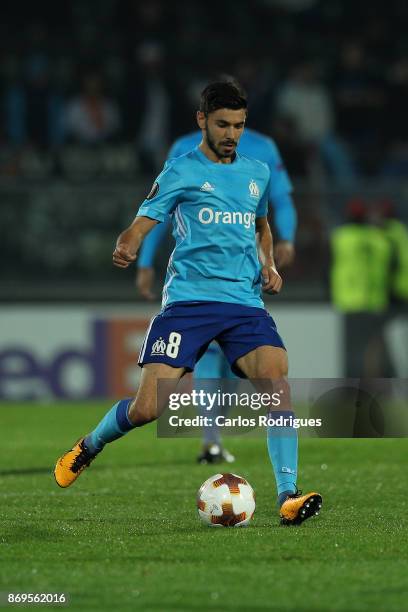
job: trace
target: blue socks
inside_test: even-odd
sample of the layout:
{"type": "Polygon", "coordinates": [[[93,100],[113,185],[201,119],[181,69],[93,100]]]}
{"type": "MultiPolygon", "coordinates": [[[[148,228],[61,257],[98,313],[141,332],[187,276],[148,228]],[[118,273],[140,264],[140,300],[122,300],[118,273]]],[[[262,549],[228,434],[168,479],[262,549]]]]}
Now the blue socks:
{"type": "MultiPolygon", "coordinates": [[[[267,428],[267,443],[269,456],[272,464],[276,480],[279,503],[283,503],[287,495],[296,492],[298,449],[298,441],[297,430],[289,425],[282,426],[274,425],[267,428]]],[[[128,419],[128,408],[133,398],[126,398],[116,403],[104,417],[96,427],[84,440],[85,446],[92,455],[98,454],[106,444],[123,436],[136,426],[128,419]]],[[[284,419],[294,418],[294,413],[290,411],[272,411],[268,416],[282,425],[284,419]]],[[[207,431],[208,438],[217,436],[217,431],[207,431]]]]}
{"type": "MultiPolygon", "coordinates": [[[[267,443],[269,456],[272,464],[275,476],[278,494],[279,504],[283,503],[286,496],[297,491],[296,483],[297,477],[298,447],[298,442],[297,429],[290,426],[282,426],[274,425],[267,428],[267,443]]],[[[267,415],[279,423],[283,424],[284,419],[295,418],[294,411],[272,411],[267,415]]]]}
{"type": "Polygon", "coordinates": [[[200,405],[199,410],[200,416],[210,418],[212,419],[211,425],[204,425],[202,428],[203,437],[203,441],[204,445],[208,446],[212,444],[216,444],[221,446],[221,438],[219,428],[215,421],[216,415],[218,417],[219,411],[213,408],[211,411],[207,411],[205,406],[200,405]]]}
{"type": "Polygon", "coordinates": [[[84,443],[90,454],[95,455],[101,451],[106,444],[119,438],[135,427],[128,418],[128,408],[133,398],[127,398],[116,403],[104,417],[92,432],[84,438],[84,443]]]}

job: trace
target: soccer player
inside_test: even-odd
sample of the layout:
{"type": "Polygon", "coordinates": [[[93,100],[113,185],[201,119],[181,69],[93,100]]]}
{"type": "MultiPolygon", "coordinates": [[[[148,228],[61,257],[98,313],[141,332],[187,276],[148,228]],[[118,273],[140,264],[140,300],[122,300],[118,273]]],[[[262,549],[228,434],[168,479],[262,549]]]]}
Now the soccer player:
{"type": "MultiPolygon", "coordinates": [[[[274,245],[274,257],[278,270],[288,266],[293,262],[295,254],[294,242],[297,220],[296,211],[291,194],[293,189],[290,179],[285,169],[279,152],[276,145],[272,139],[246,127],[237,147],[237,152],[243,155],[257,159],[267,164],[270,170],[271,176],[269,187],[268,199],[272,207],[276,232],[278,238],[274,245]]],[[[145,237],[138,256],[137,265],[138,269],[137,284],[143,297],[149,300],[155,297],[152,292],[152,287],[154,274],[153,265],[155,254],[160,243],[167,231],[171,219],[168,215],[164,222],[160,223],[145,237]]],[[[182,136],[174,142],[168,154],[167,161],[187,153],[201,143],[202,133],[198,131],[182,136]]]]}
{"type": "Polygon", "coordinates": [[[273,320],[264,308],[261,292],[280,292],[282,280],[275,266],[271,233],[266,216],[270,171],[263,163],[237,154],[236,147],[244,128],[247,110],[246,96],[235,84],[214,82],[207,86],[202,93],[197,119],[202,135],[202,143],[191,152],[166,164],[132,223],[118,238],[112,260],[118,268],[126,268],[134,262],[142,241],[155,224],[172,214],[176,246],[170,258],[163,292],[162,311],[150,322],[139,358],[139,365],[143,368],[140,385],[135,398],[122,399],[115,404],[93,431],[81,439],[57,461],[54,474],[57,484],[62,487],[69,487],[105,446],[129,432],[157,419],[166,406],[166,399],[157,394],[158,379],[166,379],[177,383],[185,372],[191,371],[211,341],[216,338],[236,374],[254,381],[258,389],[271,390],[276,384],[282,392],[280,410],[272,411],[273,416],[287,417],[283,434],[277,426],[268,428],[267,445],[276,480],[281,520],[282,524],[297,524],[319,512],[322,502],[321,496],[314,492],[303,495],[297,490],[297,430],[287,425],[293,416],[287,379],[288,361],[284,345],[273,320]]]}
{"type": "MultiPolygon", "coordinates": [[[[296,212],[291,195],[292,185],[275,143],[270,138],[246,127],[237,146],[237,151],[243,155],[257,159],[266,163],[270,170],[271,176],[269,184],[268,199],[272,207],[278,240],[274,244],[274,257],[278,270],[290,265],[295,257],[294,240],[296,228],[296,212]]],[[[142,296],[149,301],[155,298],[152,289],[154,274],[153,263],[156,251],[168,229],[170,215],[154,228],[145,239],[138,254],[136,284],[142,296]]],[[[235,378],[218,344],[213,342],[197,364],[194,373],[194,378],[209,379],[222,379],[235,378]]],[[[211,424],[203,427],[203,446],[198,458],[198,463],[216,463],[222,460],[232,462],[236,459],[222,444],[219,429],[214,420],[211,424]]],[[[169,151],[168,160],[178,157],[189,152],[201,142],[202,134],[201,129],[183,136],[176,140],[169,151]]],[[[206,412],[203,407],[202,414],[206,412]]]]}

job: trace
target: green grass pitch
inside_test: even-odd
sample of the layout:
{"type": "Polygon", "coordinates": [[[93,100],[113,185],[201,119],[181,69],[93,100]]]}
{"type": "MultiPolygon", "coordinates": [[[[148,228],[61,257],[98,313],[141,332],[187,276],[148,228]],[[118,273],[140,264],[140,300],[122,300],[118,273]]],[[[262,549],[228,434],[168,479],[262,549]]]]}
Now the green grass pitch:
{"type": "Polygon", "coordinates": [[[0,591],[47,593],[64,592],[70,595],[69,610],[232,611],[273,610],[280,611],[400,611],[408,609],[408,510],[406,495],[408,440],[300,440],[299,486],[305,491],[316,487],[324,497],[322,514],[295,528],[279,527],[275,499],[275,486],[264,441],[257,439],[228,438],[228,447],[238,458],[233,467],[222,466],[247,478],[257,492],[257,509],[251,526],[245,529],[210,529],[199,522],[195,506],[196,491],[205,479],[220,470],[215,467],[194,464],[200,441],[157,439],[155,425],[143,428],[108,446],[103,453],[69,490],[58,489],[51,473],[57,457],[82,434],[88,432],[110,406],[105,402],[98,404],[0,405],[0,506],[0,591]]]}

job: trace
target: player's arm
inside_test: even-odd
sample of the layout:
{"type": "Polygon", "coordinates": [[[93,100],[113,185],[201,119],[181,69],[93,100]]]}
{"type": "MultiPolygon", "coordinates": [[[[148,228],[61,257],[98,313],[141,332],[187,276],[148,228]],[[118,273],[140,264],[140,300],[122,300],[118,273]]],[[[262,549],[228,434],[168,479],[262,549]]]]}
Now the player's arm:
{"type": "Polygon", "coordinates": [[[183,190],[183,181],[181,177],[174,167],[172,162],[166,163],[165,167],[154,183],[150,192],[141,205],[133,222],[118,238],[113,257],[114,264],[119,267],[125,268],[136,259],[136,255],[141,245],[144,238],[158,222],[163,223],[174,210],[177,205],[179,197],[183,190]]]}
{"type": "Polygon", "coordinates": [[[256,231],[258,235],[258,248],[259,258],[262,265],[261,273],[263,281],[263,291],[274,294],[280,292],[282,285],[282,279],[276,269],[273,252],[273,239],[269,224],[266,215],[265,217],[256,217],[256,231]]]}
{"type": "Polygon", "coordinates": [[[297,220],[297,217],[293,199],[290,193],[282,193],[274,196],[271,200],[273,205],[274,215],[274,221],[278,237],[274,249],[276,265],[280,269],[288,266],[293,263],[295,256],[294,238],[297,220]]]}
{"type": "MultiPolygon", "coordinates": [[[[141,247],[138,259],[137,265],[139,269],[153,269],[154,258],[158,247],[165,235],[170,224],[170,217],[168,217],[153,230],[144,241],[141,247]]],[[[171,147],[167,157],[167,161],[178,157],[189,150],[189,146],[186,149],[185,136],[176,140],[171,147]]]]}
{"type": "Polygon", "coordinates": [[[158,222],[157,220],[142,216],[137,216],[131,225],[120,234],[117,240],[115,249],[113,253],[113,262],[117,267],[126,268],[136,260],[136,256],[144,238],[153,228],[158,222]]]}
{"type": "Polygon", "coordinates": [[[168,230],[170,222],[170,216],[163,223],[159,223],[144,239],[140,249],[137,261],[136,285],[141,296],[147,300],[154,300],[156,297],[152,290],[155,275],[153,265],[158,246],[162,241],[168,230]]]}
{"type": "Polygon", "coordinates": [[[295,256],[294,242],[297,223],[297,215],[295,206],[292,195],[292,185],[283,163],[278,149],[273,141],[269,139],[269,157],[268,164],[271,174],[271,178],[269,190],[269,200],[273,208],[274,223],[277,234],[277,239],[274,246],[275,261],[278,268],[282,268],[292,264],[295,256]]]}
{"type": "MultiPolygon", "coordinates": [[[[159,224],[149,234],[143,242],[138,255],[136,276],[135,280],[137,289],[143,298],[150,301],[155,299],[156,297],[152,290],[155,274],[154,265],[154,260],[157,249],[167,232],[170,224],[170,216],[165,221],[159,224]]],[[[186,147],[185,136],[176,140],[173,144],[167,156],[167,160],[173,159],[187,152],[190,148],[186,147]]]]}

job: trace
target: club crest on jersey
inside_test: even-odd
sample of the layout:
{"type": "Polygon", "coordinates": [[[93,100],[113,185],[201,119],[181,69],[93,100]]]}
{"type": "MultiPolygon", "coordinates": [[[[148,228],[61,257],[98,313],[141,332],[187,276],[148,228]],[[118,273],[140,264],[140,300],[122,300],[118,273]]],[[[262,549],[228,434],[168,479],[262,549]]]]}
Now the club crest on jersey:
{"type": "Polygon", "coordinates": [[[250,180],[249,187],[250,197],[258,199],[260,195],[259,187],[258,186],[256,182],[252,179],[250,180]]]}
{"type": "Polygon", "coordinates": [[[166,350],[166,344],[162,337],[160,337],[153,343],[152,348],[151,355],[164,355],[166,350]]]}
{"type": "Polygon", "coordinates": [[[151,189],[149,193],[146,197],[147,200],[151,200],[152,199],[158,194],[159,190],[159,184],[156,182],[154,182],[151,189]]]}

